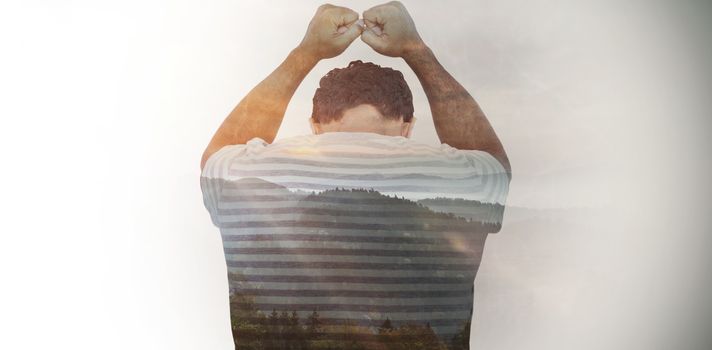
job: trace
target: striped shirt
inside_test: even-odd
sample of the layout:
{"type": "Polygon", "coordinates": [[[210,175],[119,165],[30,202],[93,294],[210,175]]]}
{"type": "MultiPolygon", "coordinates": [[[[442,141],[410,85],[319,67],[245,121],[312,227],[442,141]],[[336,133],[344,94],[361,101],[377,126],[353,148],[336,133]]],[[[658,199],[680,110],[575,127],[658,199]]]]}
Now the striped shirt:
{"type": "Polygon", "coordinates": [[[453,337],[465,331],[468,337],[473,308],[473,285],[487,234],[499,232],[508,190],[509,179],[502,165],[488,153],[475,150],[458,150],[446,144],[432,146],[409,139],[364,132],[330,132],[281,139],[269,144],[257,136],[244,144],[224,146],[208,158],[201,176],[203,198],[213,223],[220,229],[229,275],[233,334],[244,341],[261,336],[249,322],[266,325],[282,311],[293,312],[308,325],[320,325],[319,339],[344,339],[344,325],[350,325],[349,332],[357,332],[362,342],[375,342],[385,339],[375,331],[388,319],[393,328],[409,324],[423,325],[448,344],[453,337]]]}

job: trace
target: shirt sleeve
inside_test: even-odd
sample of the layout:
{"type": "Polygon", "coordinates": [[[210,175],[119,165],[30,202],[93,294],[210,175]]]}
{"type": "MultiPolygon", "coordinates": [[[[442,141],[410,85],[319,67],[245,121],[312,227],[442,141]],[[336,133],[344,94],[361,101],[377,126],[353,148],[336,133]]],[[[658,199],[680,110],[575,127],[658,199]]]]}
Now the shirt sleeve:
{"type": "Polygon", "coordinates": [[[478,217],[484,217],[486,222],[493,225],[491,233],[496,233],[500,231],[509,188],[510,178],[502,164],[488,152],[477,150],[466,150],[456,149],[444,143],[441,146],[449,151],[464,155],[471,166],[475,169],[475,173],[481,176],[482,185],[481,190],[481,196],[482,208],[478,208],[479,213],[478,217]],[[488,214],[482,215],[482,210],[488,214]]]}
{"type": "Polygon", "coordinates": [[[260,138],[255,137],[245,144],[239,144],[227,145],[212,154],[207,160],[201,173],[200,182],[204,205],[208,211],[212,221],[215,226],[220,227],[219,211],[219,206],[220,200],[223,194],[223,188],[225,183],[233,178],[230,174],[230,169],[242,158],[250,154],[257,148],[261,148],[267,145],[267,142],[260,138]]]}

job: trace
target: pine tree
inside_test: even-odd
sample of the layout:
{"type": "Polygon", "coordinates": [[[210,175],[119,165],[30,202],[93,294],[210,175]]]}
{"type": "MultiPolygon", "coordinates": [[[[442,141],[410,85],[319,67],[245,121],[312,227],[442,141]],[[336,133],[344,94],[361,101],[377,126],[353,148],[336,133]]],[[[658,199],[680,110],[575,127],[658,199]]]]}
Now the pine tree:
{"type": "Polygon", "coordinates": [[[290,325],[294,326],[299,325],[299,317],[296,311],[297,310],[293,310],[289,320],[290,325]]]}
{"type": "Polygon", "coordinates": [[[322,322],[319,318],[318,312],[315,309],[312,314],[308,317],[307,322],[307,332],[310,339],[315,339],[321,334],[322,330],[322,322]]]}
{"type": "Polygon", "coordinates": [[[286,328],[287,347],[286,349],[291,350],[299,350],[308,349],[307,341],[304,330],[299,323],[299,316],[295,309],[293,310],[288,320],[289,325],[286,328]]]}
{"type": "Polygon", "coordinates": [[[279,325],[283,327],[288,326],[290,323],[288,311],[284,310],[280,313],[279,318],[279,325]]]}
{"type": "Polygon", "coordinates": [[[275,308],[274,310],[273,308],[273,312],[269,315],[268,320],[269,318],[269,325],[273,326],[277,326],[279,323],[279,315],[275,308]]]}
{"type": "Polygon", "coordinates": [[[389,318],[387,317],[386,319],[378,329],[378,333],[381,334],[386,333],[384,332],[389,332],[393,330],[393,327],[391,322],[389,318]]]}

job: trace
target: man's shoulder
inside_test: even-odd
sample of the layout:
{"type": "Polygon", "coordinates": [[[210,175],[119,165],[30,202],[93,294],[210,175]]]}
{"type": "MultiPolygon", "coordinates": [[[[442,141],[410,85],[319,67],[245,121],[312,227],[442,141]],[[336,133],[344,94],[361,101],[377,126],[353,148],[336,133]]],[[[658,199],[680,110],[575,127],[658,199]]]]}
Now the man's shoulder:
{"type": "MultiPolygon", "coordinates": [[[[268,153],[290,150],[301,150],[308,153],[318,150],[335,153],[340,151],[351,153],[355,152],[378,153],[406,156],[442,157],[450,159],[462,159],[464,155],[471,156],[486,156],[486,152],[477,150],[463,150],[455,148],[445,143],[431,143],[402,136],[392,136],[368,132],[326,132],[328,133],[297,135],[283,138],[276,140],[271,144],[264,143],[262,139],[254,140],[255,144],[264,145],[268,153]]],[[[298,156],[302,152],[287,152],[298,156]]]]}
{"type": "Polygon", "coordinates": [[[339,132],[328,132],[320,134],[315,134],[299,135],[282,138],[275,141],[272,145],[276,146],[299,143],[316,147],[331,145],[352,145],[356,146],[363,145],[387,145],[405,148],[417,146],[418,147],[430,147],[434,149],[439,149],[441,145],[433,145],[417,140],[400,136],[392,136],[369,132],[349,132],[341,131],[339,132]]]}

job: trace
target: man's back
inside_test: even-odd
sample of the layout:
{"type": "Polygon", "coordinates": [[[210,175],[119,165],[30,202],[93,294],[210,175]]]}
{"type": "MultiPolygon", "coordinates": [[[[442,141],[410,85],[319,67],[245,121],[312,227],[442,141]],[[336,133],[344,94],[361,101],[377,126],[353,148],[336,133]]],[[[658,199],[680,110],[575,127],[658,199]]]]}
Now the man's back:
{"type": "Polygon", "coordinates": [[[204,201],[214,223],[221,231],[229,274],[232,325],[236,344],[260,344],[267,347],[283,348],[286,343],[335,344],[346,341],[372,345],[392,341],[426,341],[434,348],[469,336],[469,324],[473,310],[473,285],[487,234],[499,231],[509,182],[503,166],[489,154],[481,151],[457,150],[447,145],[431,146],[410,139],[362,132],[330,132],[321,134],[291,137],[268,144],[258,137],[244,144],[224,146],[207,160],[201,179],[204,201]]]}

